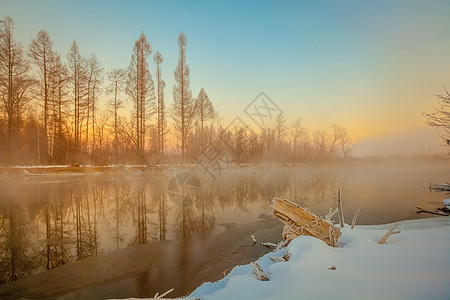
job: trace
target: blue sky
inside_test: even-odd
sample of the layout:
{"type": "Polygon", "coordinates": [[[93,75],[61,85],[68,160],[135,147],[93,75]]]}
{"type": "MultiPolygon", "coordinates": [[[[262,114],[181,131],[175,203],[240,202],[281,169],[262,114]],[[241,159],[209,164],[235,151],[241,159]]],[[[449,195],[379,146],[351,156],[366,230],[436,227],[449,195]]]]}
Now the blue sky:
{"type": "MultiPolygon", "coordinates": [[[[191,72],[191,86],[194,97],[203,86],[224,119],[224,123],[241,114],[246,105],[262,90],[283,109],[289,122],[301,117],[309,129],[326,129],[331,123],[338,123],[347,127],[354,138],[388,134],[423,126],[424,120],[421,114],[436,103],[432,93],[443,93],[443,84],[450,85],[450,1],[63,1],[0,1],[0,17],[9,16],[15,20],[15,36],[24,45],[28,45],[39,30],[46,29],[51,35],[55,49],[65,56],[73,40],[77,41],[82,55],[96,54],[105,68],[128,66],[133,46],[141,31],[146,33],[154,52],[160,51],[164,57],[163,74],[166,85],[166,102],[172,102],[173,72],[177,64],[178,52],[177,37],[182,30],[188,38],[187,57],[191,72]]],[[[152,58],[149,65],[155,70],[152,58]]]]}

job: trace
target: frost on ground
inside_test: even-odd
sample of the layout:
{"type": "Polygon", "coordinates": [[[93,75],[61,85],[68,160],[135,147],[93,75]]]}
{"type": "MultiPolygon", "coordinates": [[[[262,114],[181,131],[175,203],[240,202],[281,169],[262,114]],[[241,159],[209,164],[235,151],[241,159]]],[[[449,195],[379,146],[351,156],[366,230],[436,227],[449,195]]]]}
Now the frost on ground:
{"type": "Polygon", "coordinates": [[[260,281],[256,278],[250,265],[236,266],[225,278],[213,283],[205,283],[187,297],[206,299],[411,299],[448,299],[450,292],[450,217],[445,217],[400,222],[398,229],[401,233],[389,237],[386,244],[381,245],[377,243],[392,224],[377,226],[357,226],[353,230],[348,226],[342,229],[337,248],[330,247],[324,242],[313,237],[301,236],[295,239],[286,247],[261,257],[257,262],[269,277],[269,281],[260,281]],[[290,257],[287,262],[274,262],[269,256],[283,257],[287,251],[290,257]]]}

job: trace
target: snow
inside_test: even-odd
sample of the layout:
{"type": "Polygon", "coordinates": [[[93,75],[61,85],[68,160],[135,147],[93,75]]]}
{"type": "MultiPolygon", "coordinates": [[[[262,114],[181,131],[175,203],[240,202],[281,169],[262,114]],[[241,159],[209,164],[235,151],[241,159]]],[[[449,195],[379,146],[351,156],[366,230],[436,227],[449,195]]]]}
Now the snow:
{"type": "Polygon", "coordinates": [[[450,209],[450,198],[448,199],[444,199],[443,202],[445,206],[446,204],[446,208],[449,209],[450,209]]]}
{"type": "Polygon", "coordinates": [[[324,242],[316,238],[301,236],[292,241],[289,246],[263,256],[257,262],[269,277],[271,281],[258,281],[252,273],[251,265],[237,266],[224,278],[214,283],[205,283],[198,288],[188,297],[204,299],[353,299],[446,299],[450,294],[450,217],[441,217],[428,219],[404,221],[397,228],[401,233],[390,236],[385,244],[379,246],[378,241],[393,224],[373,226],[357,226],[352,230],[348,226],[342,229],[337,248],[330,247],[324,242]],[[286,262],[273,262],[268,256],[283,256],[287,250],[291,258],[286,262]],[[328,269],[335,266],[336,270],[328,269]]]}

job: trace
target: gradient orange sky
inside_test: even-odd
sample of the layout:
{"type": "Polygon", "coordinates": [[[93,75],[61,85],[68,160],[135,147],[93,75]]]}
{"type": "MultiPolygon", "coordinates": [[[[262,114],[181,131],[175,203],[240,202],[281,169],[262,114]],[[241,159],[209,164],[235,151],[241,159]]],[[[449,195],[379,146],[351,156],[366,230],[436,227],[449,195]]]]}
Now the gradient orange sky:
{"type": "MultiPolygon", "coordinates": [[[[191,71],[191,86],[194,97],[204,87],[226,124],[243,113],[243,109],[263,90],[283,111],[289,123],[299,117],[309,130],[326,129],[334,122],[347,127],[354,142],[377,136],[390,136],[416,130],[424,134],[417,137],[418,148],[438,147],[438,139],[427,139],[427,135],[433,132],[424,129],[422,111],[430,111],[437,101],[432,94],[443,92],[443,85],[450,86],[450,1],[244,1],[118,1],[12,1],[0,0],[0,17],[11,16],[15,22],[15,35],[18,41],[27,46],[39,30],[44,29],[51,35],[55,48],[65,57],[73,40],[77,41],[83,55],[97,54],[105,69],[128,66],[134,43],[142,30],[146,33],[154,52],[160,51],[165,58],[162,71],[166,85],[166,100],[169,105],[172,101],[173,73],[177,63],[178,49],[177,36],[182,30],[188,38],[187,58],[191,71]]],[[[151,70],[155,74],[153,60],[149,59],[151,70]]]]}

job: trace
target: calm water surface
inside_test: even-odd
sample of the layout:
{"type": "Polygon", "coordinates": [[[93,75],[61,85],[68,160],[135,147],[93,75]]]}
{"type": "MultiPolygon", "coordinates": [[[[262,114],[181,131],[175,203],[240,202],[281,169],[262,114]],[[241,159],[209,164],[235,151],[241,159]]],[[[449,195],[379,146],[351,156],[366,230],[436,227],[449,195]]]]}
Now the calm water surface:
{"type": "MultiPolygon", "coordinates": [[[[450,182],[450,168],[448,163],[432,162],[410,163],[370,163],[336,166],[315,166],[309,165],[292,167],[266,166],[236,168],[223,171],[214,182],[199,169],[194,167],[177,170],[170,168],[160,171],[138,172],[129,171],[118,174],[103,173],[88,175],[73,174],[21,175],[0,175],[0,283],[4,283],[56,268],[60,266],[101,254],[125,248],[167,240],[189,240],[197,243],[193,236],[214,236],[240,224],[255,222],[271,214],[271,199],[275,196],[284,197],[306,207],[318,215],[324,215],[335,205],[334,194],[341,187],[345,217],[348,224],[357,208],[365,207],[358,220],[358,224],[378,224],[428,216],[415,214],[415,205],[432,208],[448,195],[432,192],[425,188],[429,183],[450,182]]],[[[158,276],[151,280],[143,278],[143,285],[154,284],[158,276]]],[[[147,289],[147,296],[153,296],[154,289],[147,289]]],[[[187,256],[184,263],[188,263],[191,258],[187,256]]],[[[126,284],[123,289],[131,289],[126,284]]],[[[131,290],[129,296],[135,295],[131,290]]]]}

